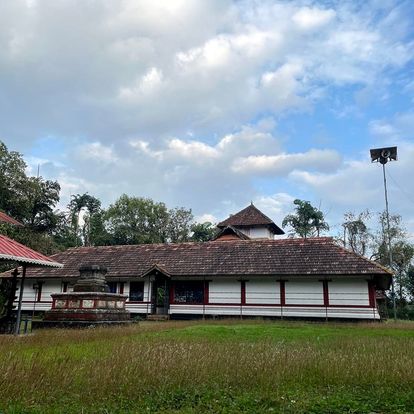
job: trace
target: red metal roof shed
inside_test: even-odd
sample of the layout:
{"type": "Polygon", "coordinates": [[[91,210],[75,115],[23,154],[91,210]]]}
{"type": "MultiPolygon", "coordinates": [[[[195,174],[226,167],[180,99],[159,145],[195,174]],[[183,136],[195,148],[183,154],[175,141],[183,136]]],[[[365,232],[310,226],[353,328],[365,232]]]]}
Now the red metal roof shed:
{"type": "Polygon", "coordinates": [[[17,319],[14,332],[16,335],[20,333],[21,310],[25,277],[26,275],[26,268],[29,266],[48,267],[61,268],[63,265],[52,260],[38,252],[29,248],[6,236],[0,234],[0,261],[5,261],[16,262],[23,267],[23,271],[21,281],[18,303],[17,315],[17,319]]]}
{"type": "Polygon", "coordinates": [[[1,211],[0,212],[0,222],[4,222],[10,224],[19,226],[23,226],[23,224],[13,218],[9,216],[5,213],[1,211]]]}
{"type": "Polygon", "coordinates": [[[31,249],[4,235],[0,235],[0,261],[7,261],[18,262],[19,264],[26,265],[53,267],[59,268],[64,266],[63,265],[52,260],[42,254],[31,249]]]}

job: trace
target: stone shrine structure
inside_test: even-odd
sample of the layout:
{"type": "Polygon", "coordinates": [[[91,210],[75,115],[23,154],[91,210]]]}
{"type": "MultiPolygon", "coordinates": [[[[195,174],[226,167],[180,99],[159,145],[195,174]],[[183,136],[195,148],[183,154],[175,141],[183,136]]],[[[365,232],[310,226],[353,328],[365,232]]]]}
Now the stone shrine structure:
{"type": "Polygon", "coordinates": [[[130,313],[125,308],[125,304],[127,296],[115,293],[110,293],[105,276],[107,272],[106,266],[89,265],[82,265],[79,269],[80,277],[74,285],[73,292],[69,292],[52,294],[52,308],[45,313],[44,320],[45,324],[49,325],[80,326],[85,325],[126,323],[130,321],[130,313]]]}

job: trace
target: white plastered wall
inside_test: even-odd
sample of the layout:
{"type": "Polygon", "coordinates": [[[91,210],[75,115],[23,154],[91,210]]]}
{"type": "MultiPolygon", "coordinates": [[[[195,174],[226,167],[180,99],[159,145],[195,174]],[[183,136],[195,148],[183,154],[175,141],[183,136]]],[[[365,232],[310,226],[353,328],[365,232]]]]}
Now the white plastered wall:
{"type": "Polygon", "coordinates": [[[252,239],[261,239],[265,238],[269,239],[273,239],[273,235],[272,234],[267,227],[263,226],[264,227],[239,227],[238,230],[239,230],[246,235],[252,239]]]}
{"type": "Polygon", "coordinates": [[[286,305],[292,304],[309,305],[323,305],[324,301],[323,294],[323,283],[316,279],[308,280],[291,280],[291,279],[285,282],[285,295],[286,305]]]}
{"type": "Polygon", "coordinates": [[[368,282],[367,280],[355,279],[351,280],[347,279],[334,279],[329,282],[329,301],[330,305],[342,305],[365,306],[369,306],[369,299],[368,282]]]}
{"type": "Polygon", "coordinates": [[[227,278],[221,278],[219,279],[215,279],[209,283],[209,303],[240,303],[241,299],[241,284],[239,280],[227,278]]]}
{"type": "Polygon", "coordinates": [[[280,304],[280,282],[271,277],[266,279],[250,279],[245,283],[246,289],[246,304],[280,304]]]}

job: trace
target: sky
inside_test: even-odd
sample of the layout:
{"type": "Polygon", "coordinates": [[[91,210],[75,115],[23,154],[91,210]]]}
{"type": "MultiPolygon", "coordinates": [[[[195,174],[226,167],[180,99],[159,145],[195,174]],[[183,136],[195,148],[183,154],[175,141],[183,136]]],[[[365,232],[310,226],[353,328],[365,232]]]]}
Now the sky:
{"type": "Polygon", "coordinates": [[[401,214],[409,233],[414,234],[414,8],[413,0],[310,1],[148,0],[77,0],[1,0],[0,5],[0,138],[10,149],[23,153],[30,174],[36,174],[39,165],[42,177],[59,181],[62,187],[60,206],[65,206],[73,194],[86,192],[99,198],[106,207],[124,193],[165,202],[170,207],[190,207],[198,220],[220,221],[252,202],[280,225],[284,216],[292,211],[294,198],[308,200],[324,212],[332,233],[339,232],[344,213],[350,211],[357,213],[367,208],[375,212],[385,208],[381,166],[370,162],[369,148],[398,146],[399,161],[386,164],[391,212],[401,214]]]}

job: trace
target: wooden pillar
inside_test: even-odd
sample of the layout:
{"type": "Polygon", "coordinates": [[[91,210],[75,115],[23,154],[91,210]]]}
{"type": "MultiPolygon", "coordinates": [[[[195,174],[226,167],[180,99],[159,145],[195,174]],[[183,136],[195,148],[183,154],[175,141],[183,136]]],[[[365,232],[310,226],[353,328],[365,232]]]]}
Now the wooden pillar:
{"type": "Polygon", "coordinates": [[[247,304],[246,303],[246,281],[241,280],[241,294],[240,311],[240,318],[242,318],[243,314],[243,305],[247,304]]]}
{"type": "Polygon", "coordinates": [[[21,312],[24,287],[24,285],[26,274],[26,266],[27,265],[23,264],[22,278],[21,279],[20,285],[19,298],[17,312],[17,317],[15,329],[14,335],[18,335],[20,332],[21,312]]]}
{"type": "Polygon", "coordinates": [[[209,282],[206,281],[204,276],[203,283],[203,321],[205,318],[205,307],[209,302],[209,282]]]}
{"type": "Polygon", "coordinates": [[[148,279],[147,296],[147,317],[149,313],[149,306],[150,304],[152,308],[151,298],[150,300],[151,292],[151,287],[150,289],[151,281],[151,277],[152,276],[148,275],[148,279]]]}
{"type": "Polygon", "coordinates": [[[42,287],[44,282],[42,281],[38,281],[37,284],[37,294],[36,301],[39,302],[41,301],[42,291],[42,287]]]}
{"type": "Polygon", "coordinates": [[[325,312],[326,322],[328,319],[328,313],[329,299],[328,280],[322,280],[323,286],[323,300],[325,308],[325,312]]]}
{"type": "Polygon", "coordinates": [[[283,308],[286,304],[286,296],[285,285],[285,281],[283,280],[281,280],[279,281],[280,285],[280,296],[281,314],[281,319],[283,319],[283,308]]]}

